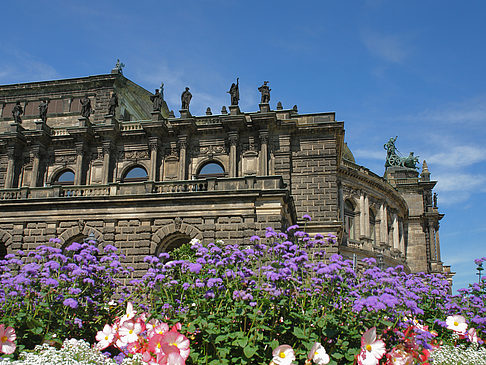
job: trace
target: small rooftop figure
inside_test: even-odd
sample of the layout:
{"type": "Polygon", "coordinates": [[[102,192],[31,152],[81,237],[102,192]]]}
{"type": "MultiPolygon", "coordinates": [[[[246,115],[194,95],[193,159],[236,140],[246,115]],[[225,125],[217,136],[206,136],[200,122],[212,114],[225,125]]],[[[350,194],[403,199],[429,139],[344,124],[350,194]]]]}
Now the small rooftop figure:
{"type": "Polygon", "coordinates": [[[271,89],[268,86],[268,81],[264,81],[264,84],[258,88],[258,92],[259,90],[261,93],[261,104],[265,104],[269,103],[270,99],[270,93],[271,89]]]}
{"type": "Polygon", "coordinates": [[[162,97],[159,91],[159,89],[155,89],[155,93],[152,97],[151,95],[150,98],[153,104],[153,111],[161,111],[162,103],[162,97]]]}
{"type": "Polygon", "coordinates": [[[13,118],[15,123],[21,124],[22,122],[21,116],[23,113],[23,109],[21,106],[19,101],[17,101],[12,111],[13,118]]]}
{"type": "Polygon", "coordinates": [[[228,114],[226,107],[227,106],[222,106],[221,113],[221,114],[225,115],[228,114]]]}
{"type": "Polygon", "coordinates": [[[186,110],[190,109],[189,108],[189,105],[192,98],[192,94],[189,91],[189,87],[186,87],[184,92],[182,93],[181,98],[181,102],[182,104],[181,109],[186,110]]]}
{"type": "Polygon", "coordinates": [[[231,98],[231,105],[233,106],[237,106],[240,98],[239,93],[239,78],[237,78],[237,83],[232,83],[232,84],[229,91],[227,92],[230,94],[231,98]]]}
{"type": "Polygon", "coordinates": [[[123,76],[123,67],[125,67],[125,64],[120,62],[120,61],[118,58],[115,66],[112,70],[111,73],[114,74],[122,74],[123,76]]]}
{"type": "Polygon", "coordinates": [[[207,107],[206,111],[206,115],[212,115],[212,112],[210,107],[207,107]]]}
{"type": "Polygon", "coordinates": [[[81,111],[81,115],[85,118],[89,118],[92,111],[91,102],[88,96],[88,94],[84,94],[86,95],[80,100],[80,102],[82,106],[81,111]]]}
{"type": "Polygon", "coordinates": [[[48,102],[49,101],[44,100],[42,101],[41,101],[38,107],[39,109],[39,116],[41,120],[42,120],[45,124],[47,120],[48,102]]]}
{"type": "Polygon", "coordinates": [[[277,104],[277,105],[276,109],[279,110],[283,110],[283,107],[281,102],[279,101],[277,104]]]}

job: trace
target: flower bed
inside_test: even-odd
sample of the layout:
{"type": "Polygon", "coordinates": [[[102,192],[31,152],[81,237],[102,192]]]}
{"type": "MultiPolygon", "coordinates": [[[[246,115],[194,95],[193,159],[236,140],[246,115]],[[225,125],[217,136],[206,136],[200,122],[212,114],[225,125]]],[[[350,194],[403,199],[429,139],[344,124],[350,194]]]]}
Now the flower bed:
{"type": "Polygon", "coordinates": [[[33,252],[8,255],[0,264],[0,323],[15,329],[17,350],[11,357],[44,342],[60,345],[65,338],[85,339],[90,343],[103,343],[115,355],[114,345],[126,353],[144,354],[152,337],[149,327],[156,323],[173,327],[190,342],[190,353],[167,347],[159,353],[153,346],[142,363],[168,363],[167,355],[173,352],[174,363],[211,364],[289,364],[293,361],[323,363],[328,355],[330,364],[379,363],[401,364],[427,362],[431,353],[445,351],[452,345],[456,350],[477,342],[476,353],[485,350],[481,339],[486,337],[486,281],[472,285],[457,296],[450,295],[449,282],[440,275],[406,274],[402,267],[379,269],[374,259],[364,259],[364,268],[354,271],[351,262],[336,254],[323,263],[328,248],[335,244],[335,237],[310,237],[294,225],[284,232],[276,232],[268,228],[265,237],[254,236],[245,246],[229,245],[219,242],[204,245],[196,239],[169,254],[146,258],[149,268],[143,278],[132,282],[129,289],[120,286],[121,280],[129,275],[131,269],[121,266],[115,247],[106,246],[103,254],[90,244],[74,244],[65,251],[43,245],[33,252]],[[137,332],[131,340],[116,342],[127,335],[119,332],[124,325],[120,318],[130,312],[124,309],[128,299],[138,307],[132,310],[143,314],[125,325],[127,331],[137,332]],[[139,347],[128,349],[131,343],[139,343],[139,347]],[[452,319],[452,326],[445,319],[460,316],[452,319]]]}

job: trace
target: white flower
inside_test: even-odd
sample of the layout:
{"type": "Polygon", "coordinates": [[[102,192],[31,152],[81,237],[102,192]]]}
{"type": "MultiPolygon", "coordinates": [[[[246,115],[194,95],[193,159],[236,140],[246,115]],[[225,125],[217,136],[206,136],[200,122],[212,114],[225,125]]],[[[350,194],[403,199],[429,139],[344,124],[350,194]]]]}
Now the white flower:
{"type": "Polygon", "coordinates": [[[385,344],[382,340],[376,340],[376,327],[373,327],[364,333],[362,337],[361,344],[361,351],[358,357],[358,365],[375,365],[379,364],[379,360],[382,358],[386,351],[385,344]]]}
{"type": "Polygon", "coordinates": [[[446,320],[447,328],[461,335],[465,335],[467,328],[467,324],[464,317],[460,315],[456,315],[452,316],[448,316],[446,320]]]}
{"type": "Polygon", "coordinates": [[[308,358],[308,360],[313,360],[314,363],[320,365],[328,364],[330,362],[330,358],[325,349],[319,342],[316,342],[313,346],[309,353],[308,358]]]}
{"type": "Polygon", "coordinates": [[[293,349],[288,345],[281,345],[274,349],[272,353],[273,357],[272,361],[274,364],[281,365],[288,365],[292,364],[292,361],[295,360],[295,354],[293,349]]]}
{"type": "Polygon", "coordinates": [[[106,323],[102,331],[98,331],[96,337],[97,342],[98,340],[97,348],[101,350],[106,348],[112,344],[114,337],[115,334],[111,326],[107,324],[106,323]]]}

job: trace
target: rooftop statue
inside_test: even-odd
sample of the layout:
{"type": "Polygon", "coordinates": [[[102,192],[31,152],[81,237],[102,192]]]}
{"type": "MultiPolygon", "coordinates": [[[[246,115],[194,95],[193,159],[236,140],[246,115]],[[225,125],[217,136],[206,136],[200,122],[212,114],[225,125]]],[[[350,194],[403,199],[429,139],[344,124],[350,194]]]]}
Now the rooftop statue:
{"type": "Polygon", "coordinates": [[[23,109],[21,106],[19,101],[17,101],[12,111],[13,118],[15,122],[16,123],[21,124],[22,122],[21,116],[23,113],[23,109]]]}
{"type": "Polygon", "coordinates": [[[81,115],[85,118],[89,118],[92,111],[91,102],[87,94],[80,100],[80,102],[82,106],[81,111],[81,115]]]}
{"type": "Polygon", "coordinates": [[[394,166],[400,167],[404,167],[408,168],[417,169],[416,165],[419,160],[418,156],[414,156],[414,152],[410,152],[409,156],[405,157],[401,157],[398,153],[399,153],[396,148],[395,143],[398,137],[393,138],[390,138],[388,142],[384,145],[384,149],[387,150],[387,153],[385,165],[386,168],[394,166]]]}
{"type": "Polygon", "coordinates": [[[231,98],[231,105],[234,106],[238,105],[239,99],[240,99],[239,94],[239,78],[237,78],[237,83],[232,83],[232,84],[229,91],[227,92],[230,94],[231,98]]]}
{"type": "Polygon", "coordinates": [[[123,74],[123,67],[125,67],[125,64],[120,62],[120,61],[118,58],[114,69],[114,70],[121,74],[123,74]]]}
{"type": "Polygon", "coordinates": [[[38,107],[39,109],[39,116],[44,123],[46,123],[47,119],[48,103],[48,101],[44,100],[42,101],[41,101],[38,107]]]}
{"type": "Polygon", "coordinates": [[[162,103],[162,96],[159,91],[159,89],[155,89],[155,93],[152,97],[151,95],[150,98],[153,104],[153,111],[161,111],[162,103]]]}
{"type": "Polygon", "coordinates": [[[261,104],[268,104],[270,100],[270,93],[271,89],[268,86],[268,81],[264,81],[264,84],[258,88],[258,92],[259,90],[261,93],[261,104]]]}
{"type": "Polygon", "coordinates": [[[181,100],[182,104],[181,109],[185,109],[187,110],[189,109],[189,105],[192,98],[192,94],[189,91],[189,87],[186,87],[184,92],[183,92],[181,96],[181,100]]]}
{"type": "Polygon", "coordinates": [[[115,113],[116,107],[118,107],[118,98],[116,93],[114,91],[110,99],[109,104],[108,115],[113,115],[114,117],[115,113]]]}

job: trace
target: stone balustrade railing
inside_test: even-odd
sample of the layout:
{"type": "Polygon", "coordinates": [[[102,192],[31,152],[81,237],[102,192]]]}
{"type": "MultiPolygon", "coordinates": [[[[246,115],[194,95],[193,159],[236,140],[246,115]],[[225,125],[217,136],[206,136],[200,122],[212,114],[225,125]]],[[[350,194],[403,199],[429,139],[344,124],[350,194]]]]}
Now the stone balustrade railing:
{"type": "Polygon", "coordinates": [[[25,187],[10,189],[0,189],[0,201],[29,199],[62,198],[73,198],[111,196],[142,195],[147,194],[168,194],[181,193],[218,192],[261,190],[278,190],[285,189],[285,184],[280,176],[245,176],[247,177],[229,178],[212,178],[196,180],[172,181],[153,182],[151,181],[128,183],[113,183],[106,185],[85,185],[81,186],[65,185],[57,185],[45,187],[25,187]]]}

